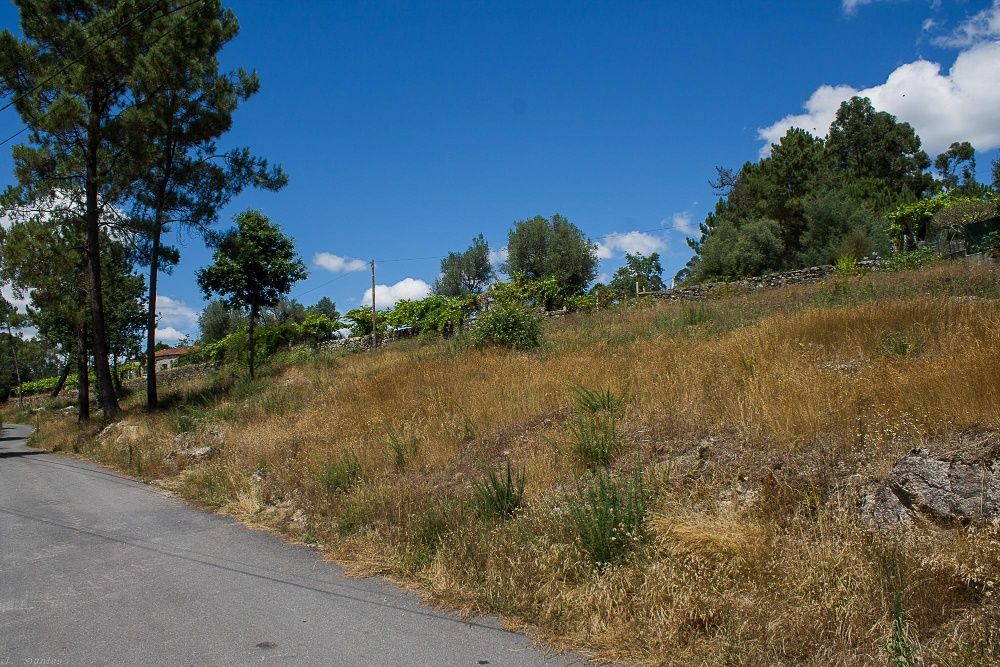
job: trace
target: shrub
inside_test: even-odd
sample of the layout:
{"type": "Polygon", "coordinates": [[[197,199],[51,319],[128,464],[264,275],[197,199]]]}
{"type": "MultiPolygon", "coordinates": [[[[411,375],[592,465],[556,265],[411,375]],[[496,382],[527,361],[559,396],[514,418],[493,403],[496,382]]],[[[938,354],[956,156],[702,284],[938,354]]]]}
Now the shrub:
{"type": "Polygon", "coordinates": [[[978,252],[982,252],[996,259],[1000,259],[1000,230],[994,230],[985,235],[980,243],[974,248],[978,252]]]}
{"type": "Polygon", "coordinates": [[[333,493],[346,491],[361,480],[361,465],[356,455],[352,453],[344,453],[338,461],[333,462],[327,461],[322,463],[316,475],[317,482],[326,490],[333,493]]]}
{"type": "Polygon", "coordinates": [[[525,478],[523,474],[513,470],[510,461],[507,461],[505,476],[491,469],[484,480],[475,482],[474,487],[474,498],[475,506],[480,515],[484,517],[496,517],[502,519],[512,518],[520,507],[524,496],[525,478]]]}
{"type": "Polygon", "coordinates": [[[857,261],[855,257],[847,255],[845,255],[838,258],[835,265],[837,278],[849,278],[858,275],[857,261]]]}
{"type": "Polygon", "coordinates": [[[938,256],[931,248],[923,247],[915,250],[897,253],[885,258],[883,265],[883,270],[892,272],[899,271],[917,269],[935,262],[939,260],[938,256]]]}
{"type": "Polygon", "coordinates": [[[497,302],[488,310],[478,315],[476,324],[470,334],[470,340],[473,345],[479,347],[499,347],[518,350],[532,349],[540,344],[540,325],[539,318],[522,305],[514,302],[497,302]]]}
{"type": "Polygon", "coordinates": [[[628,481],[616,482],[606,470],[600,470],[588,481],[578,481],[575,493],[567,496],[569,515],[576,531],[580,546],[598,566],[604,566],[617,562],[645,537],[645,520],[648,495],[640,468],[639,467],[628,481]]]}

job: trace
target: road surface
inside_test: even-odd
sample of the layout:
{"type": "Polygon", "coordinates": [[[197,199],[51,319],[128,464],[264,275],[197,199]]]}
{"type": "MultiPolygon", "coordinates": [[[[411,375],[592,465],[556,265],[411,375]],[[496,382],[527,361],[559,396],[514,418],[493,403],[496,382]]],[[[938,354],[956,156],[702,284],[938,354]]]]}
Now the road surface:
{"type": "Polygon", "coordinates": [[[89,463],[27,448],[24,443],[30,427],[6,425],[0,440],[0,665],[228,665],[271,664],[345,666],[534,665],[557,666],[586,664],[578,657],[548,653],[522,635],[502,630],[495,618],[463,619],[427,606],[379,578],[351,579],[310,549],[290,545],[270,534],[245,528],[229,518],[201,512],[138,483],[89,463]]]}

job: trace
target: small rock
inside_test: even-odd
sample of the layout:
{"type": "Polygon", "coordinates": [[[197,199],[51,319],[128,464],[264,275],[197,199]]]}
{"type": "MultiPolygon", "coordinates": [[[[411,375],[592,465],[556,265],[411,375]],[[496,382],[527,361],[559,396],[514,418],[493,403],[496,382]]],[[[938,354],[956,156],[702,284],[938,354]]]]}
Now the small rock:
{"type": "Polygon", "coordinates": [[[214,456],[217,451],[216,449],[210,446],[204,446],[191,450],[188,454],[191,459],[196,460],[208,459],[214,456]]]}

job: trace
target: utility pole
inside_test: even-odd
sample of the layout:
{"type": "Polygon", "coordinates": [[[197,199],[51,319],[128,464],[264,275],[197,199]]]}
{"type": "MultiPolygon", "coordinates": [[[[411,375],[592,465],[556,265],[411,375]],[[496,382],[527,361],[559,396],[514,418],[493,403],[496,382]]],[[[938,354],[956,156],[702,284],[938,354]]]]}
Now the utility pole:
{"type": "Polygon", "coordinates": [[[378,346],[377,324],[376,307],[375,286],[376,288],[375,269],[375,261],[373,257],[370,262],[371,270],[372,298],[372,327],[373,347],[377,348],[378,346]]]}

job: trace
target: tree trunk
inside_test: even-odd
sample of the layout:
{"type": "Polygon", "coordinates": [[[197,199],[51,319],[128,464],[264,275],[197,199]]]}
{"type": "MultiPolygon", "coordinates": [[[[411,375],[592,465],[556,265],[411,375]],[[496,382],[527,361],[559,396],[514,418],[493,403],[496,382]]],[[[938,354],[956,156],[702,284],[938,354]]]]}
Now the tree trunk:
{"type": "Polygon", "coordinates": [[[91,128],[87,156],[87,177],[85,185],[86,203],[86,251],[90,282],[90,293],[92,341],[96,379],[101,410],[106,418],[117,418],[121,411],[114,390],[108,356],[108,349],[104,311],[100,257],[100,232],[99,207],[97,187],[97,137],[95,131],[91,128]]]}
{"type": "Polygon", "coordinates": [[[87,344],[87,332],[85,323],[81,321],[77,326],[77,362],[78,384],[78,422],[83,423],[89,421],[90,415],[88,353],[87,344]]]}
{"type": "Polygon", "coordinates": [[[17,353],[17,345],[12,332],[12,328],[8,319],[7,325],[8,341],[10,345],[17,383],[17,389],[18,403],[19,407],[23,407],[22,384],[17,353]]]}
{"type": "Polygon", "coordinates": [[[255,327],[258,310],[256,306],[252,306],[248,326],[248,340],[249,362],[249,375],[252,381],[255,377],[255,327]]]}
{"type": "Polygon", "coordinates": [[[156,340],[155,336],[156,322],[156,301],[162,224],[160,220],[162,213],[157,210],[153,229],[151,231],[152,242],[150,262],[149,287],[149,295],[147,317],[146,371],[147,375],[146,387],[147,399],[147,410],[154,410],[158,405],[158,398],[156,382],[156,367],[155,352],[156,340]]]}
{"type": "Polygon", "coordinates": [[[52,398],[56,398],[62,390],[68,378],[72,365],[72,356],[68,356],[67,361],[62,370],[57,384],[49,396],[52,398]]]}

